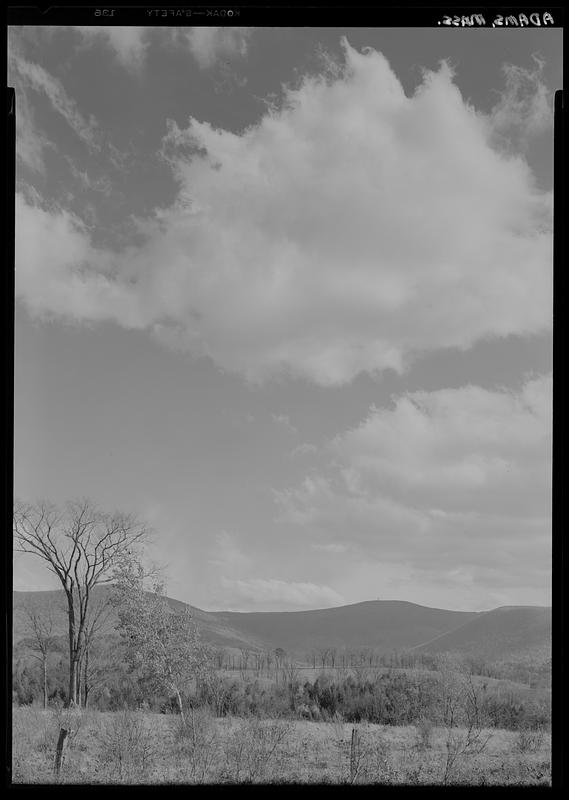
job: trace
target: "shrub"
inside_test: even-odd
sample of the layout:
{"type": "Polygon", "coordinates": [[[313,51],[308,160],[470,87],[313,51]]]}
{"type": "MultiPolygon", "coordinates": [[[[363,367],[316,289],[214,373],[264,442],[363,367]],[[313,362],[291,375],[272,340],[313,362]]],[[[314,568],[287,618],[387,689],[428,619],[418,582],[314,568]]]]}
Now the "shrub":
{"type": "Polygon", "coordinates": [[[279,751],[285,744],[291,730],[291,724],[281,721],[264,721],[257,718],[252,718],[241,723],[236,731],[231,734],[228,740],[225,751],[225,777],[233,783],[250,783],[261,782],[267,778],[279,751]]]}
{"type": "Polygon", "coordinates": [[[126,782],[137,782],[147,774],[157,749],[152,732],[145,723],[145,719],[142,714],[126,710],[115,712],[112,717],[103,727],[101,733],[101,747],[100,760],[105,769],[111,781],[126,782]]]}
{"type": "Polygon", "coordinates": [[[393,782],[394,773],[388,745],[379,731],[372,732],[366,725],[356,726],[347,729],[338,718],[334,723],[334,727],[339,764],[340,782],[351,785],[365,783],[377,783],[388,784],[393,782]]]}
{"type": "Polygon", "coordinates": [[[184,723],[181,718],[177,732],[177,741],[180,754],[183,760],[183,769],[188,780],[193,783],[206,783],[214,777],[214,766],[219,763],[221,750],[215,719],[207,707],[191,709],[184,723]]]}
{"type": "Polygon", "coordinates": [[[427,717],[420,717],[415,724],[417,732],[416,739],[416,747],[421,750],[429,749],[432,745],[433,725],[432,720],[427,717]]]}
{"type": "Polygon", "coordinates": [[[541,729],[534,729],[524,728],[519,731],[515,740],[514,741],[514,751],[521,754],[538,752],[543,745],[544,737],[544,731],[541,729]]]}

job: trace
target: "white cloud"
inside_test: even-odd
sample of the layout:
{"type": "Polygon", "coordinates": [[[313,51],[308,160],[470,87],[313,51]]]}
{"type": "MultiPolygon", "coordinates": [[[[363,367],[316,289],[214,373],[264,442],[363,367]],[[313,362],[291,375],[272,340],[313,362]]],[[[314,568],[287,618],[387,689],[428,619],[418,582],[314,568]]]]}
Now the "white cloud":
{"type": "Polygon", "coordinates": [[[507,86],[491,112],[492,126],[495,132],[509,140],[513,139],[515,144],[522,147],[526,146],[529,139],[553,125],[553,97],[543,80],[544,61],[534,55],[535,69],[526,69],[510,64],[503,66],[507,86]]]}
{"type": "Polygon", "coordinates": [[[397,399],[394,410],[374,408],[366,421],[356,429],[336,438],[331,449],[346,466],[344,477],[355,493],[380,492],[415,508],[438,508],[450,511],[470,511],[527,515],[543,513],[548,484],[547,461],[550,424],[549,400],[551,392],[551,378],[541,378],[527,383],[519,394],[508,392],[492,392],[475,386],[432,392],[415,392],[397,399]]]}
{"type": "Polygon", "coordinates": [[[30,222],[37,219],[43,236],[53,239],[48,223],[65,235],[51,243],[53,253],[73,240],[77,264],[81,253],[90,270],[80,272],[62,250],[64,269],[55,257],[46,263],[41,246],[28,253],[25,268],[29,280],[19,281],[20,294],[35,310],[88,319],[113,319],[120,324],[152,329],[163,341],[212,358],[219,366],[257,381],[284,375],[299,376],[322,385],[349,383],[360,371],[403,370],[409,354],[449,346],[464,348],[485,337],[535,333],[551,327],[551,196],[538,192],[527,164],[491,148],[492,121],[465,105],[447,67],[428,76],[413,98],[407,98],[384,57],[373,50],[360,54],[345,43],[345,71],[303,81],[299,88],[287,90],[281,110],[269,110],[260,121],[239,135],[192,119],[185,131],[172,124],[163,144],[179,184],[178,202],[143,223],[146,243],[117,257],[93,250],[86,234],[69,235],[69,215],[52,212],[50,220],[32,208],[23,208],[30,222]],[[99,275],[99,267],[112,261],[113,268],[99,275]]]}
{"type": "Polygon", "coordinates": [[[326,607],[340,605],[345,602],[343,596],[329,587],[308,582],[291,582],[280,580],[255,578],[239,580],[230,580],[223,577],[221,581],[223,587],[228,590],[235,603],[244,603],[248,606],[262,606],[265,610],[280,609],[285,605],[306,608],[326,607]]]}
{"type": "Polygon", "coordinates": [[[108,197],[113,193],[113,184],[108,175],[102,174],[99,178],[94,178],[85,170],[81,170],[75,163],[71,157],[65,155],[65,160],[69,166],[73,176],[79,183],[83,189],[101,193],[108,197]]]}
{"type": "Polygon", "coordinates": [[[346,552],[349,548],[347,544],[337,543],[328,543],[326,544],[313,544],[312,549],[320,552],[324,552],[334,554],[342,554],[346,552]]]}
{"type": "Polygon", "coordinates": [[[178,34],[184,36],[191,52],[201,69],[211,68],[221,59],[233,58],[237,56],[244,57],[247,52],[248,40],[254,28],[240,27],[191,27],[178,31],[178,34]]]}
{"type": "Polygon", "coordinates": [[[519,392],[491,391],[469,386],[460,389],[413,393],[396,399],[393,409],[374,409],[360,426],[334,439],[329,445],[330,466],[326,472],[309,475],[299,487],[274,493],[280,509],[280,521],[303,527],[319,547],[349,538],[350,550],[359,551],[361,558],[411,567],[416,573],[437,575],[437,580],[450,582],[465,570],[473,581],[492,587],[543,587],[549,581],[551,538],[551,375],[529,380],[519,392]]]}
{"type": "Polygon", "coordinates": [[[315,445],[311,443],[304,442],[294,448],[291,453],[291,457],[312,455],[317,453],[318,449],[315,445]]]}
{"type": "MultiPolygon", "coordinates": [[[[313,608],[319,605],[331,606],[341,604],[344,600],[343,596],[326,585],[311,582],[291,581],[280,578],[260,578],[252,576],[264,573],[274,561],[274,549],[272,545],[267,552],[265,541],[250,539],[246,548],[235,532],[224,530],[215,536],[209,550],[209,556],[205,570],[207,581],[209,597],[206,605],[233,610],[281,610],[285,607],[302,608],[313,608]]],[[[288,568],[295,566],[293,558],[292,566],[289,562],[288,568]]]]}
{"type": "Polygon", "coordinates": [[[114,266],[111,254],[91,247],[85,224],[73,214],[59,208],[42,208],[39,204],[29,203],[21,193],[16,198],[16,292],[23,300],[31,313],[37,316],[56,315],[69,320],[94,322],[115,317],[125,327],[138,325],[139,305],[127,286],[114,280],[114,266]]]}
{"type": "Polygon", "coordinates": [[[270,415],[274,423],[287,430],[290,433],[294,435],[298,434],[298,429],[292,424],[288,415],[284,414],[274,414],[274,413],[270,415]]]}
{"type": "Polygon", "coordinates": [[[22,33],[13,27],[9,30],[8,53],[8,81],[15,88],[16,102],[16,154],[18,159],[36,172],[45,173],[45,152],[49,149],[57,149],[46,133],[39,128],[30,90],[47,96],[53,108],[64,117],[73,130],[91,147],[95,146],[93,131],[77,110],[74,103],[64,90],[60,82],[40,66],[30,62],[23,56],[22,33]]]}
{"type": "Polygon", "coordinates": [[[37,127],[33,110],[21,84],[14,86],[16,93],[16,157],[30,168],[39,173],[45,173],[45,150],[54,146],[47,136],[39,131],[37,127]]]}
{"type": "Polygon", "coordinates": [[[313,608],[320,605],[326,606],[341,605],[344,601],[343,596],[328,586],[312,582],[292,581],[274,578],[259,578],[250,576],[265,571],[273,560],[261,542],[251,543],[245,549],[234,532],[224,531],[215,536],[210,548],[206,571],[208,578],[209,596],[208,605],[234,610],[281,610],[285,607],[301,608],[313,608]]]}
{"type": "Polygon", "coordinates": [[[88,47],[102,42],[113,51],[121,65],[133,73],[139,73],[146,60],[151,36],[157,37],[164,47],[180,46],[187,48],[201,69],[210,69],[223,60],[244,57],[247,53],[249,39],[254,29],[249,27],[193,27],[183,28],[173,27],[159,28],[108,26],[104,27],[95,27],[75,26],[75,30],[82,35],[82,45],[88,47]]]}
{"type": "MultiPolygon", "coordinates": [[[[24,40],[28,38],[35,39],[41,31],[41,37],[53,40],[54,32],[62,29],[30,28],[25,35],[19,30],[10,30],[8,67],[10,83],[14,86],[16,94],[16,151],[18,159],[36,172],[45,173],[45,151],[62,151],[48,136],[39,123],[43,116],[38,113],[34,94],[42,94],[49,100],[52,109],[62,117],[80,140],[86,145],[91,154],[105,156],[103,164],[124,171],[127,164],[127,154],[120,151],[109,141],[105,140],[95,118],[91,115],[87,118],[82,114],[73,98],[68,94],[60,80],[39,65],[26,59],[24,55],[24,40]]],[[[74,177],[79,180],[84,187],[109,194],[112,189],[110,179],[106,176],[94,179],[84,170],[77,168],[68,154],[63,154],[71,169],[74,177]]]]}
{"type": "Polygon", "coordinates": [[[97,127],[94,118],[86,120],[79,110],[74,100],[68,95],[60,81],[49,73],[42,67],[23,58],[17,49],[11,51],[10,64],[12,69],[17,75],[21,87],[26,87],[43,94],[48,98],[54,110],[61,115],[79,138],[93,151],[98,151],[100,147],[97,141],[97,127]]]}
{"type": "Polygon", "coordinates": [[[91,46],[99,42],[105,42],[114,53],[121,64],[126,68],[134,72],[139,72],[144,62],[148,45],[148,28],[135,26],[131,27],[116,26],[96,27],[76,26],[75,30],[82,34],[84,46],[91,46]]]}

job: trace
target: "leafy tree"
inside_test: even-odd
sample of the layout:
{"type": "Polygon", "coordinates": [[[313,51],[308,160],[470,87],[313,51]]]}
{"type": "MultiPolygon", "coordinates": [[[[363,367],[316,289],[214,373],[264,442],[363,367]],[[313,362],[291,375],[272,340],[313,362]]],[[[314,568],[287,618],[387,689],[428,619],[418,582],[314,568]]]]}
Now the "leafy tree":
{"type": "Polygon", "coordinates": [[[151,686],[157,691],[165,691],[175,696],[184,727],[186,723],[183,695],[188,692],[192,684],[208,677],[211,655],[208,649],[201,644],[198,630],[192,618],[189,607],[185,606],[180,610],[173,609],[166,600],[163,583],[155,577],[150,591],[145,590],[146,573],[140,563],[133,559],[122,565],[120,572],[116,574],[116,600],[118,607],[120,630],[126,644],[126,656],[131,669],[141,671],[149,680],[151,686]]]}
{"type": "Polygon", "coordinates": [[[90,601],[94,587],[112,580],[114,570],[135,545],[146,539],[147,531],[133,516],[122,513],[109,514],[98,509],[87,499],[67,503],[63,510],[44,502],[30,504],[17,500],[14,507],[13,524],[16,551],[28,553],[41,558],[60,581],[67,599],[69,650],[69,688],[67,701],[69,705],[80,704],[80,666],[83,654],[90,601]]]}

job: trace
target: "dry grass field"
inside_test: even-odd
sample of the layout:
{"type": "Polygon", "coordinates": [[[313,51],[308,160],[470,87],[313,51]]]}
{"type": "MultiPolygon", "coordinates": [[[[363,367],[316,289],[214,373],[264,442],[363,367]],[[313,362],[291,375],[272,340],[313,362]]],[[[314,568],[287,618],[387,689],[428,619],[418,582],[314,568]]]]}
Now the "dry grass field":
{"type": "Polygon", "coordinates": [[[29,784],[177,784],[260,783],[445,785],[550,785],[550,737],[549,733],[490,729],[479,731],[469,741],[467,730],[432,727],[428,722],[417,726],[398,727],[367,724],[354,725],[341,722],[314,722],[282,719],[262,720],[255,718],[215,718],[202,710],[182,729],[180,717],[140,712],[70,711],[17,706],[13,710],[13,782],[29,784]],[[63,725],[71,729],[65,760],[58,776],[54,774],[54,759],[59,730],[63,725]]]}

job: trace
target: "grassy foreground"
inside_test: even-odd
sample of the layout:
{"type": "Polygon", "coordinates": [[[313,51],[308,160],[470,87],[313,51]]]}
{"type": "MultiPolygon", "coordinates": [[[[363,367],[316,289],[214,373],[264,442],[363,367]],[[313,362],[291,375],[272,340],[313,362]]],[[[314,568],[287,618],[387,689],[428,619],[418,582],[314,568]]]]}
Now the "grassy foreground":
{"type": "Polygon", "coordinates": [[[69,711],[16,706],[13,710],[13,783],[121,784],[252,783],[376,783],[391,784],[550,785],[550,734],[542,732],[489,729],[476,732],[474,737],[464,730],[433,727],[427,722],[418,726],[401,727],[333,722],[215,718],[201,710],[182,728],[180,717],[140,712],[69,711]],[[63,725],[71,729],[66,755],[59,777],[54,775],[54,757],[59,731],[63,725]]]}

